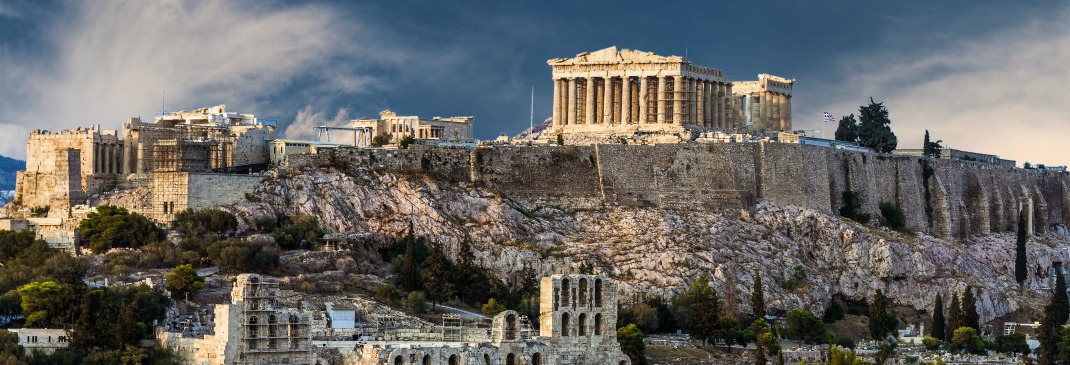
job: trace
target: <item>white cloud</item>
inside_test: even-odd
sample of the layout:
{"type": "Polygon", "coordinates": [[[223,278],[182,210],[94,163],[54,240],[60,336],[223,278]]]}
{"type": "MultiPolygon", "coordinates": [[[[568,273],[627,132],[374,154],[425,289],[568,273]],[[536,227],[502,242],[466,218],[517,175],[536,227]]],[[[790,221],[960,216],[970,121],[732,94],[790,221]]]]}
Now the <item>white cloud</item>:
{"type": "Polygon", "coordinates": [[[282,135],[290,139],[310,139],[315,140],[317,133],[313,128],[320,126],[327,126],[334,127],[343,126],[349,122],[347,110],[341,107],[332,119],[327,119],[325,112],[314,112],[312,106],[306,106],[297,113],[293,123],[286,127],[282,135]]]}
{"type": "MultiPolygon", "coordinates": [[[[0,91],[0,120],[32,128],[56,130],[101,123],[106,129],[116,129],[130,116],[149,117],[161,108],[161,93],[166,91],[168,111],[226,104],[229,110],[263,114],[267,109],[282,116],[286,107],[264,101],[277,96],[299,79],[323,80],[313,87],[318,94],[365,92],[381,84],[375,75],[360,75],[356,68],[365,63],[387,68],[412,59],[402,48],[384,49],[376,44],[387,41],[331,8],[315,5],[273,7],[258,1],[100,1],[67,3],[75,7],[42,29],[49,29],[43,37],[47,51],[35,53],[33,59],[20,52],[0,49],[0,84],[20,86],[0,91]]],[[[0,154],[25,158],[24,143],[0,145],[0,154]]],[[[27,134],[8,125],[0,125],[0,135],[20,134],[23,142],[27,134]]]]}
{"type": "MultiPolygon", "coordinates": [[[[857,108],[872,96],[889,108],[892,125],[903,148],[920,148],[924,130],[928,128],[934,139],[942,139],[948,147],[998,155],[1022,163],[1026,161],[1058,165],[1070,163],[1070,155],[1064,147],[1066,136],[1070,136],[1070,72],[1065,63],[1070,57],[1070,12],[1065,12],[1046,21],[1037,21],[981,39],[974,39],[945,49],[929,50],[927,54],[890,52],[859,57],[837,65],[845,71],[841,82],[820,85],[814,88],[828,92],[811,106],[800,108],[801,115],[817,114],[826,110],[838,115],[857,114],[857,108]]],[[[836,126],[825,124],[826,134],[830,137],[836,126]]]]}

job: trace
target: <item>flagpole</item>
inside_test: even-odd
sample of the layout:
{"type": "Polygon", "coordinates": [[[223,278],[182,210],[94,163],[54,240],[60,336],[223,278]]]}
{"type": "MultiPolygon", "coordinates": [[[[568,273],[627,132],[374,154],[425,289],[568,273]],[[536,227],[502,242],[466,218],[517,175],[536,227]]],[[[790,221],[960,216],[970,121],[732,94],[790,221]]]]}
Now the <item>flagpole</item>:
{"type": "Polygon", "coordinates": [[[534,89],[532,85],[531,90],[531,109],[529,119],[529,131],[533,132],[533,105],[534,95],[533,91],[534,89]]]}

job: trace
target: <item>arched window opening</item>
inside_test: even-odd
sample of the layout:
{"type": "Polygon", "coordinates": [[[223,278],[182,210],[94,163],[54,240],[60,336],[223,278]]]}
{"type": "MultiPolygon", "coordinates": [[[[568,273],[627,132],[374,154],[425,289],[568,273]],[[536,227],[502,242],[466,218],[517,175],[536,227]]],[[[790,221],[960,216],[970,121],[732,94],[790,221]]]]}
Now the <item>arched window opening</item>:
{"type": "Polygon", "coordinates": [[[602,279],[595,279],[594,290],[595,307],[602,307],[602,279]]]}
{"type": "Polygon", "coordinates": [[[532,354],[531,365],[541,365],[541,355],[538,353],[532,354]]]}
{"type": "Polygon", "coordinates": [[[510,313],[506,316],[505,321],[506,328],[505,329],[505,340],[517,340],[517,319],[515,314],[510,313]]]}
{"type": "Polygon", "coordinates": [[[506,365],[516,365],[515,356],[513,353],[509,353],[506,358],[506,365]]]}
{"type": "Polygon", "coordinates": [[[248,336],[246,337],[251,338],[256,338],[257,336],[258,330],[257,332],[258,319],[256,316],[252,316],[249,320],[248,336]]]}
{"type": "Polygon", "coordinates": [[[569,334],[569,313],[564,313],[562,314],[561,323],[561,337],[567,337],[569,334]]]}
{"type": "Polygon", "coordinates": [[[422,365],[431,365],[431,356],[429,355],[424,355],[423,359],[422,360],[422,365]]]}
{"type": "Polygon", "coordinates": [[[394,360],[394,365],[403,365],[403,357],[399,355],[400,356],[396,356],[394,360]]]}
{"type": "Polygon", "coordinates": [[[594,324],[594,335],[599,336],[603,335],[602,334],[602,317],[600,313],[595,315],[594,324]]]}
{"type": "Polygon", "coordinates": [[[491,363],[490,356],[487,354],[485,354],[483,355],[484,359],[484,365],[490,365],[491,363]]]}
{"type": "Polygon", "coordinates": [[[570,285],[568,279],[563,279],[561,283],[561,292],[562,300],[561,298],[562,306],[566,307],[570,306],[570,300],[569,296],[570,292],[570,285]]]}
{"type": "Polygon", "coordinates": [[[583,336],[587,335],[586,331],[587,319],[586,314],[582,312],[579,316],[578,329],[578,334],[579,336],[583,336]]]}
{"type": "Polygon", "coordinates": [[[459,365],[459,361],[458,356],[454,354],[449,357],[448,362],[449,365],[459,365]]]}

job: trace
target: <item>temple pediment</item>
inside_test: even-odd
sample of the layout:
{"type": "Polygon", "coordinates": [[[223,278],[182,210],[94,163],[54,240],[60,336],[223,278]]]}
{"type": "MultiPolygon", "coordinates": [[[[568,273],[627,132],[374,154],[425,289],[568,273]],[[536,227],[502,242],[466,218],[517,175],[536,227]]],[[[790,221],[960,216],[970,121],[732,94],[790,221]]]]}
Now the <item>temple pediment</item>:
{"type": "Polygon", "coordinates": [[[676,63],[685,62],[683,58],[679,56],[661,56],[651,52],[625,49],[619,50],[614,46],[597,51],[580,53],[574,58],[560,58],[547,61],[551,65],[590,64],[625,63],[676,63]]]}

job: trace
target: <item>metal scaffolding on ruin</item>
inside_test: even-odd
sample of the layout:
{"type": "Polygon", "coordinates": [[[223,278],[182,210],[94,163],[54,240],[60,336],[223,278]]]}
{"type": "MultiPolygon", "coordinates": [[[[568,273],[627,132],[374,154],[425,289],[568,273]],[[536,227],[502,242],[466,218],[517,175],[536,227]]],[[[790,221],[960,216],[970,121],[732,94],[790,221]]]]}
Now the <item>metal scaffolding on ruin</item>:
{"type": "Polygon", "coordinates": [[[443,341],[455,342],[459,342],[463,340],[463,324],[460,316],[456,314],[443,314],[442,319],[442,337],[443,341]]]}

